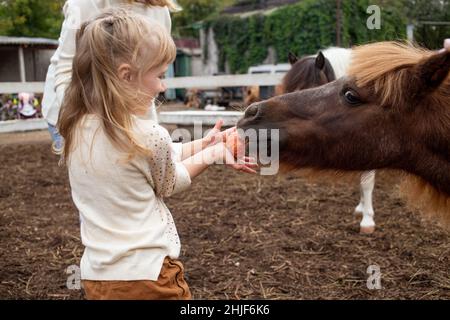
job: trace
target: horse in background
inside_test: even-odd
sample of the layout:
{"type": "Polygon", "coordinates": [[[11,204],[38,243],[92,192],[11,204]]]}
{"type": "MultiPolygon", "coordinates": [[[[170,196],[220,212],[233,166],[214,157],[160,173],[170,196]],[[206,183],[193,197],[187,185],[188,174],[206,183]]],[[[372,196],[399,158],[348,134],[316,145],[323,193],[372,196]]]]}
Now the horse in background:
{"type": "MultiPolygon", "coordinates": [[[[300,59],[294,54],[289,51],[288,58],[289,62],[292,66],[289,72],[284,77],[281,85],[282,93],[287,93],[317,87],[333,81],[346,75],[351,56],[351,49],[332,47],[322,51],[319,51],[317,55],[304,57],[300,59]]],[[[354,211],[354,215],[362,215],[360,226],[360,232],[364,234],[370,234],[374,232],[375,228],[374,213],[372,196],[375,183],[375,171],[369,171],[361,173],[360,184],[360,201],[354,211]]]]}
{"type": "Polygon", "coordinates": [[[248,86],[244,88],[244,93],[245,91],[244,98],[244,106],[246,106],[246,107],[256,102],[261,101],[260,96],[260,88],[261,87],[253,85],[255,86],[248,86]]]}

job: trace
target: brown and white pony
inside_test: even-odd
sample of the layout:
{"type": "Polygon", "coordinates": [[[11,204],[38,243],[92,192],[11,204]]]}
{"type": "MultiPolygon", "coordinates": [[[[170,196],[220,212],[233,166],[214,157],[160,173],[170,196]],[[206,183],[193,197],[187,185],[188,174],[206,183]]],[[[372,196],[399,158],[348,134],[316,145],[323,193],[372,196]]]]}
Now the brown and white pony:
{"type": "MultiPolygon", "coordinates": [[[[333,81],[346,75],[350,63],[351,53],[351,49],[332,47],[318,52],[317,55],[304,57],[300,59],[290,52],[288,56],[288,59],[292,67],[283,79],[281,87],[283,94],[306,89],[317,87],[333,81]]],[[[372,197],[375,183],[375,170],[362,172],[360,179],[360,201],[354,211],[355,215],[363,215],[360,224],[360,232],[366,234],[374,233],[375,228],[374,213],[372,197]]]]}
{"type": "Polygon", "coordinates": [[[450,48],[438,53],[409,45],[393,42],[380,42],[353,48],[351,63],[347,76],[319,87],[278,96],[248,107],[243,118],[237,123],[240,129],[278,129],[280,138],[280,162],[294,168],[311,168],[317,171],[356,172],[380,169],[395,169],[404,173],[404,190],[410,202],[432,217],[449,225],[450,217],[450,48]]]}

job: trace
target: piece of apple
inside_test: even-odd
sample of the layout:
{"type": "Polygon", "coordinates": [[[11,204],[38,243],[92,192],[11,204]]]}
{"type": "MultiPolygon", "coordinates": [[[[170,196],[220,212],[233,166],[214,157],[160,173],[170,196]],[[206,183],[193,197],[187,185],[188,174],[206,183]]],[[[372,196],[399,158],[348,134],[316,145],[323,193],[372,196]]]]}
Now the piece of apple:
{"type": "Polygon", "coordinates": [[[232,132],[226,139],[226,145],[233,155],[236,158],[244,156],[245,152],[245,142],[240,138],[238,133],[236,132],[232,132]]]}

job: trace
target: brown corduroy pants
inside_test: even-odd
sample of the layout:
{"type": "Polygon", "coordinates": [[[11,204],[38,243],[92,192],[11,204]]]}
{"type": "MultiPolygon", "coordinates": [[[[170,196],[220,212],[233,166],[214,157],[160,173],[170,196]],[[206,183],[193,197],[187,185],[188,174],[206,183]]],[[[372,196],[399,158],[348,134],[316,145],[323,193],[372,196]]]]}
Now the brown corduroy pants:
{"type": "Polygon", "coordinates": [[[82,283],[87,300],[188,300],[192,299],[190,290],[184,278],[184,267],[180,261],[166,257],[163,264],[162,269],[157,281],[146,280],[128,281],[102,281],[82,280],[82,283]]]}

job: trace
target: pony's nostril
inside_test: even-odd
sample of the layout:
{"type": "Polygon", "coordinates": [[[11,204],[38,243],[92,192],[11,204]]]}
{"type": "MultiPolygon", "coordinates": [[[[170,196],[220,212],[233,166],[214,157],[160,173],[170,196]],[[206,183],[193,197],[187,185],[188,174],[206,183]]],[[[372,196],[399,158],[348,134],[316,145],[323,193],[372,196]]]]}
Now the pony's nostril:
{"type": "Polygon", "coordinates": [[[245,113],[245,117],[252,117],[256,116],[256,115],[258,111],[258,105],[254,104],[250,105],[246,110],[245,113]]]}

